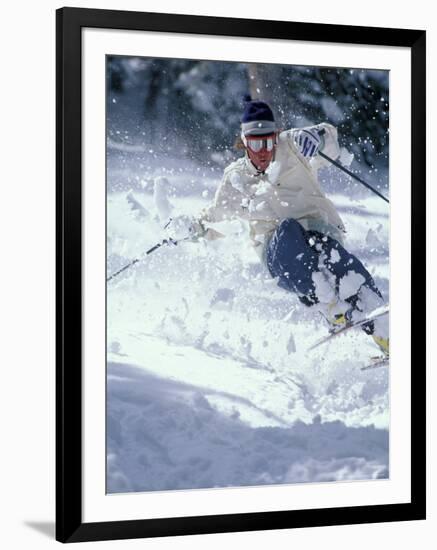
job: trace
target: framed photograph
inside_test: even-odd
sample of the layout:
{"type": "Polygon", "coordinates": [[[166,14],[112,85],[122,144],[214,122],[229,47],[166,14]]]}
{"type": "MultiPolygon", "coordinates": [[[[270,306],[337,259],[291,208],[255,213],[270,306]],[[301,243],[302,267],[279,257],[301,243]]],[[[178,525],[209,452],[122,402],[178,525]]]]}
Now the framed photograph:
{"type": "Polygon", "coordinates": [[[67,8],[57,12],[57,540],[69,542],[425,519],[425,31],[67,8]]]}

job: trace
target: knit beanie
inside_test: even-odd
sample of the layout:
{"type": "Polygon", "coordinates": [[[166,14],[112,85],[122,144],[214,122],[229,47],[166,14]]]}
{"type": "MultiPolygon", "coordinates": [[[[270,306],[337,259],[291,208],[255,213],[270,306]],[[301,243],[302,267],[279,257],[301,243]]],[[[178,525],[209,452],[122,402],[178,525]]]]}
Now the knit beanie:
{"type": "Polygon", "coordinates": [[[276,126],[273,113],[267,103],[260,101],[252,100],[250,95],[244,96],[244,110],[241,119],[241,127],[243,135],[263,135],[272,133],[276,131],[276,126]]]}

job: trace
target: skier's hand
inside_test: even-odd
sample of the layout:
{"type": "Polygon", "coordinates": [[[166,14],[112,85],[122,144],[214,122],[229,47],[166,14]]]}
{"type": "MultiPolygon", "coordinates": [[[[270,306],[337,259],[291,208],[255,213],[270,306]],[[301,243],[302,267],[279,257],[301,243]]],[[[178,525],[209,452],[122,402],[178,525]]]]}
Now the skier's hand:
{"type": "Polygon", "coordinates": [[[204,233],[203,227],[197,222],[192,218],[186,215],[181,215],[174,218],[172,218],[166,226],[166,230],[169,237],[173,240],[195,240],[199,237],[204,233]]]}
{"type": "Polygon", "coordinates": [[[302,129],[296,129],[293,133],[293,139],[296,149],[301,153],[304,158],[311,158],[317,155],[317,154],[323,147],[323,137],[319,135],[318,131],[311,129],[304,128],[302,129]]]}

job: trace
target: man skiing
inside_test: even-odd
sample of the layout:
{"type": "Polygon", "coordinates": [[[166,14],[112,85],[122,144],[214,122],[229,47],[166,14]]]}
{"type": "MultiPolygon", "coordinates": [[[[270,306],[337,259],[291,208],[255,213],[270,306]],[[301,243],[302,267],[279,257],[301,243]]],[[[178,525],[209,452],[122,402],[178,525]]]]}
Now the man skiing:
{"type": "MultiPolygon", "coordinates": [[[[241,124],[241,141],[246,154],[226,168],[213,202],[194,220],[182,216],[173,220],[167,229],[172,237],[186,230],[194,240],[199,237],[213,239],[223,236],[209,225],[217,222],[238,218],[248,221],[252,244],[272,277],[277,278],[279,286],[296,294],[301,302],[322,312],[333,329],[340,328],[361,318],[383,304],[382,296],[373,279],[362,263],[344,248],[344,225],[332,202],[323,194],[317,179],[318,170],[327,163],[318,154],[319,150],[334,159],[339,157],[340,151],[337,139],[337,131],[332,125],[325,123],[310,127],[278,131],[272,111],[266,102],[252,100],[249,95],[245,100],[241,124]]],[[[363,330],[373,338],[387,358],[389,354],[388,320],[386,315],[362,326],[363,330]]]]}

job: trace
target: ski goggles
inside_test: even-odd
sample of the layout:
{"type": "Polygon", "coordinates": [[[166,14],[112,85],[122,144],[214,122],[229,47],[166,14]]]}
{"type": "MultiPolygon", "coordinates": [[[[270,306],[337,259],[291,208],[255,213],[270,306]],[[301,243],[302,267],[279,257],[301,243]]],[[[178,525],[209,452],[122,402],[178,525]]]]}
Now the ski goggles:
{"type": "Polygon", "coordinates": [[[252,152],[257,153],[264,149],[268,151],[272,151],[276,142],[276,135],[274,134],[264,136],[242,136],[243,142],[245,146],[249,148],[252,152]]]}

